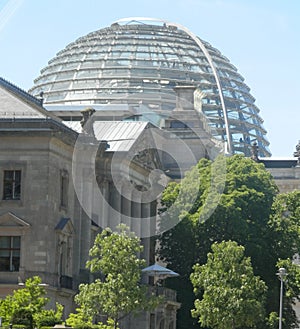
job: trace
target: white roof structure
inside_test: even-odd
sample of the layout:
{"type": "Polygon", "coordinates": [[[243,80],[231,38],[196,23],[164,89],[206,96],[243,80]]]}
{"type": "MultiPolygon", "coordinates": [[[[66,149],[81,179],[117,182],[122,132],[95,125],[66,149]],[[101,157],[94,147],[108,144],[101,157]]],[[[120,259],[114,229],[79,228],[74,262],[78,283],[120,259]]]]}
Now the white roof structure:
{"type": "MultiPolygon", "coordinates": [[[[147,126],[149,122],[140,122],[118,121],[95,121],[93,124],[93,128],[95,136],[98,141],[107,141],[110,147],[105,151],[110,152],[126,152],[130,150],[133,145],[142,133],[147,126]]],[[[82,127],[79,121],[63,121],[65,125],[79,133],[83,132],[82,131],[82,127]]]]}

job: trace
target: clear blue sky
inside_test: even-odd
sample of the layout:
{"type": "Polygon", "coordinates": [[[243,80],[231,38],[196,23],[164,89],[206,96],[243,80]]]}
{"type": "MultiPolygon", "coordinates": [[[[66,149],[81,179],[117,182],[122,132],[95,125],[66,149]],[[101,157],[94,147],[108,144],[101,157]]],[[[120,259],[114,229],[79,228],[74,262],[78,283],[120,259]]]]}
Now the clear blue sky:
{"type": "Polygon", "coordinates": [[[138,16],[161,18],[184,25],[201,38],[209,42],[223,53],[236,66],[250,88],[263,119],[273,156],[292,156],[300,136],[300,0],[294,0],[122,0],[0,0],[0,75],[27,91],[33,84],[33,80],[38,76],[40,71],[56,53],[81,36],[109,25],[120,18],[138,16]]]}

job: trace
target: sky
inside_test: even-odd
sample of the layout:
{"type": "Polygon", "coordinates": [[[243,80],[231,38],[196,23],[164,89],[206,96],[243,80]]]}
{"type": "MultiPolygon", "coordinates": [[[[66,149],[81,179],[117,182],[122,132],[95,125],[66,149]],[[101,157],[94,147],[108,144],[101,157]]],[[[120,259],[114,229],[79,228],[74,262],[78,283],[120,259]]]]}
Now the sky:
{"type": "Polygon", "coordinates": [[[108,26],[119,19],[127,17],[150,17],[163,19],[181,24],[219,50],[227,57],[245,79],[245,83],[251,88],[251,93],[256,99],[256,104],[259,108],[270,145],[270,149],[274,157],[291,157],[300,138],[300,0],[124,0],[0,0],[0,76],[6,79],[25,90],[33,86],[34,79],[38,77],[41,69],[61,50],[78,38],[91,32],[108,26]]]}

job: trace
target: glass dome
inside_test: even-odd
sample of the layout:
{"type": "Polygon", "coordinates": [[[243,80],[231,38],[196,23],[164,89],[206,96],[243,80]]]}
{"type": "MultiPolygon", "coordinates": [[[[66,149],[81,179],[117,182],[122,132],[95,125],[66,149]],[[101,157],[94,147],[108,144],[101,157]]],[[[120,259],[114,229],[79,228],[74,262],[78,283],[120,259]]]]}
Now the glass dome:
{"type": "Polygon", "coordinates": [[[226,57],[208,43],[195,36],[185,28],[173,23],[151,19],[125,19],[114,23],[109,27],[98,30],[80,38],[70,44],[56,55],[41,72],[30,91],[34,96],[38,96],[42,91],[45,106],[50,105],[70,106],[83,105],[125,103],[146,105],[154,112],[166,115],[170,111],[174,109],[175,99],[174,87],[190,85],[197,87],[200,104],[199,108],[209,120],[217,138],[228,141],[232,148],[233,153],[243,152],[245,145],[255,140],[258,144],[261,156],[271,156],[268,147],[269,143],[265,137],[266,132],[262,125],[263,121],[259,115],[259,110],[255,104],[255,99],[250,93],[250,88],[244,83],[244,79],[226,57]]]}

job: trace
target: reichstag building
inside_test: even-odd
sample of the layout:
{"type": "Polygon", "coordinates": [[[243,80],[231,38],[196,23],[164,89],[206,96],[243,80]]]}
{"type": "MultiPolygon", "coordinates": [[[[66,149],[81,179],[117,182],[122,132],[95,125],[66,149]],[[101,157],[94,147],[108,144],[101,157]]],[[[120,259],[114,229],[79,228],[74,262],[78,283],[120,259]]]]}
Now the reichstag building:
{"type": "MultiPolygon", "coordinates": [[[[85,267],[89,250],[100,229],[108,226],[113,229],[120,223],[126,223],[141,239],[144,249],[141,255],[150,266],[155,263],[155,241],[152,237],[161,232],[157,211],[160,195],[168,182],[183,177],[185,171],[204,157],[213,160],[220,152],[229,155],[239,153],[260,158],[284,191],[300,188],[299,152],[285,160],[272,159],[262,117],[249,88],[235,66],[217,49],[181,25],[157,19],[143,18],[127,18],[79,38],[57,53],[41,71],[28,92],[0,77],[0,181],[4,184],[0,189],[0,297],[6,296],[29,277],[39,275],[46,284],[52,308],[58,302],[64,305],[65,317],[74,310],[73,298],[80,283],[92,280],[85,267]]],[[[176,329],[176,311],[180,307],[174,291],[160,286],[160,293],[166,296],[165,303],[152,312],[144,312],[137,318],[126,317],[122,325],[131,329],[176,329]]],[[[151,285],[151,278],[145,275],[142,282],[151,285]]]]}

